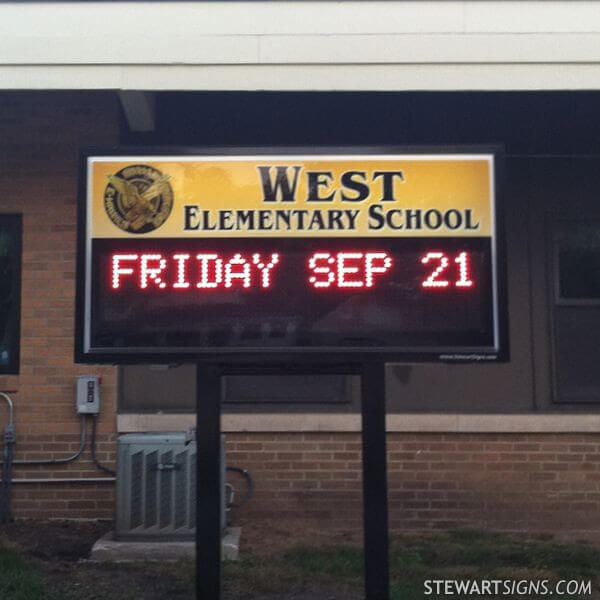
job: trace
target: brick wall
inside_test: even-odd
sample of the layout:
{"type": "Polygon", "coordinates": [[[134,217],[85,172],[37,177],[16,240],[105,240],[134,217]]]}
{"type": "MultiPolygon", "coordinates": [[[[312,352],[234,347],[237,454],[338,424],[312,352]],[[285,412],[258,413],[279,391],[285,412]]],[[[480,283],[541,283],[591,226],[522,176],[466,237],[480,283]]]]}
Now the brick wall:
{"type": "MultiPolygon", "coordinates": [[[[4,93],[0,95],[0,212],[24,214],[22,293],[21,373],[17,376],[0,376],[0,390],[14,390],[18,459],[60,458],[72,454],[79,447],[80,421],[74,411],[74,376],[89,373],[102,375],[102,412],[99,425],[98,459],[111,465],[115,454],[115,369],[73,365],[74,294],[77,163],[79,146],[109,146],[118,142],[118,107],[114,93],[4,93]]],[[[600,438],[596,435],[562,434],[394,434],[389,436],[389,473],[390,525],[395,532],[452,527],[480,527],[508,531],[554,532],[572,537],[600,538],[600,438]]],[[[253,501],[231,515],[236,523],[300,524],[331,530],[361,529],[362,521],[361,443],[358,434],[297,433],[279,434],[239,434],[228,435],[229,464],[250,468],[257,484],[253,501]]],[[[113,484],[71,483],[67,484],[18,484],[13,487],[15,515],[29,517],[113,517],[113,484]]],[[[66,466],[15,468],[14,478],[105,477],[91,463],[88,444],[82,458],[66,466]]],[[[5,425],[5,407],[0,407],[0,425],[5,425]]]]}
{"type": "MultiPolygon", "coordinates": [[[[600,436],[593,434],[389,434],[388,439],[388,472],[390,527],[394,532],[455,528],[481,528],[510,532],[549,533],[564,537],[600,540],[600,436]]],[[[333,529],[360,528],[362,523],[361,442],[358,434],[299,433],[295,434],[228,434],[228,463],[251,469],[256,487],[253,501],[232,514],[234,521],[241,524],[260,519],[281,528],[287,519],[294,520],[297,529],[333,529]]]]}
{"type": "MultiPolygon", "coordinates": [[[[80,421],[74,409],[74,379],[77,374],[102,374],[102,413],[98,427],[99,457],[109,463],[114,460],[115,398],[115,376],[113,367],[75,366],[73,360],[77,172],[79,148],[92,145],[107,146],[118,142],[118,108],[115,94],[104,93],[30,93],[0,93],[0,213],[21,213],[23,217],[23,252],[20,374],[16,376],[0,376],[0,390],[14,390],[17,459],[60,458],[73,453],[79,445],[80,421]]],[[[112,517],[112,484],[60,484],[18,484],[14,486],[14,513],[19,516],[67,517],[112,517]]],[[[14,467],[14,478],[104,477],[90,462],[89,443],[82,459],[61,467],[14,467]]],[[[0,423],[3,427],[6,420],[5,406],[0,406],[0,423]]]]}

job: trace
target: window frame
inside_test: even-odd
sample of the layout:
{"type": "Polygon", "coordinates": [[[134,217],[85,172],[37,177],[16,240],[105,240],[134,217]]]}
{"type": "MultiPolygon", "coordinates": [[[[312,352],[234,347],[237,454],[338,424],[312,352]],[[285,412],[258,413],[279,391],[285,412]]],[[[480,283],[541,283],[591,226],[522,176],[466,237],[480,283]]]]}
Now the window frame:
{"type": "Polygon", "coordinates": [[[561,226],[568,224],[583,224],[597,221],[600,227],[600,213],[591,211],[577,218],[564,216],[549,211],[546,218],[548,270],[547,268],[549,292],[547,296],[549,300],[549,322],[551,357],[551,377],[552,403],[559,405],[587,406],[600,404],[600,386],[596,396],[587,400],[583,399],[577,400],[561,397],[559,385],[558,333],[556,323],[558,310],[569,307],[582,309],[600,307],[600,299],[588,298],[575,299],[561,297],[560,286],[559,235],[561,226]]]}

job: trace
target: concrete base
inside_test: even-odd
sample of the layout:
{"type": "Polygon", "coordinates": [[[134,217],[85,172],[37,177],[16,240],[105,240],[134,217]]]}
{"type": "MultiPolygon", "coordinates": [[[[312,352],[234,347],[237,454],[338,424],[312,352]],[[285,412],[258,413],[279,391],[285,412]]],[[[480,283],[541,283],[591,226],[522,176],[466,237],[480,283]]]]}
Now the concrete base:
{"type": "MultiPolygon", "coordinates": [[[[142,561],[191,559],[195,558],[195,541],[129,541],[115,540],[114,532],[111,531],[96,541],[91,550],[90,560],[97,562],[127,562],[142,561]]],[[[239,545],[241,534],[241,528],[232,527],[225,530],[221,545],[222,560],[237,560],[239,556],[239,545]]]]}

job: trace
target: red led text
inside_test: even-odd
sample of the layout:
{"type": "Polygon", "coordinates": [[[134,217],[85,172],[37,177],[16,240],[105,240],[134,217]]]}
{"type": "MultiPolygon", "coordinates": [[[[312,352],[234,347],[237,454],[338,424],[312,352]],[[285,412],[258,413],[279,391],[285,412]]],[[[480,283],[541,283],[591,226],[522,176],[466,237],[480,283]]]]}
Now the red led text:
{"type": "MultiPolygon", "coordinates": [[[[283,255],[277,252],[221,254],[217,252],[204,252],[176,251],[172,253],[148,252],[114,253],[110,255],[110,287],[114,290],[135,287],[141,290],[231,290],[271,289],[283,261],[283,255]]],[[[384,251],[322,251],[310,253],[304,260],[307,270],[304,276],[307,285],[316,290],[366,290],[376,288],[379,281],[385,279],[396,265],[391,253],[384,251]]],[[[424,274],[418,275],[411,266],[408,270],[418,277],[420,287],[424,290],[474,289],[475,285],[472,275],[471,253],[463,251],[454,256],[438,250],[430,250],[414,258],[426,269],[424,274]]]]}
{"type": "Polygon", "coordinates": [[[111,275],[111,286],[114,291],[120,289],[125,281],[132,281],[141,289],[149,289],[160,290],[168,288],[181,290],[193,288],[210,290],[220,288],[270,288],[273,280],[273,274],[280,260],[279,254],[275,253],[264,255],[257,253],[245,256],[239,253],[229,257],[224,257],[216,253],[206,253],[192,254],[183,252],[174,254],[146,253],[131,253],[113,254],[110,261],[111,275]]]}
{"type": "MultiPolygon", "coordinates": [[[[445,274],[450,265],[450,259],[445,253],[438,251],[430,251],[421,258],[421,263],[425,265],[430,264],[434,269],[426,279],[421,284],[424,289],[445,289],[452,285],[450,281],[445,274]]],[[[463,251],[453,261],[457,266],[457,279],[452,283],[456,288],[472,288],[474,283],[471,277],[470,255],[463,251]]]]}
{"type": "Polygon", "coordinates": [[[308,267],[310,272],[309,283],[316,288],[355,288],[373,288],[376,278],[390,270],[392,266],[392,258],[385,252],[339,252],[335,253],[323,252],[317,252],[308,257],[308,267]]]}

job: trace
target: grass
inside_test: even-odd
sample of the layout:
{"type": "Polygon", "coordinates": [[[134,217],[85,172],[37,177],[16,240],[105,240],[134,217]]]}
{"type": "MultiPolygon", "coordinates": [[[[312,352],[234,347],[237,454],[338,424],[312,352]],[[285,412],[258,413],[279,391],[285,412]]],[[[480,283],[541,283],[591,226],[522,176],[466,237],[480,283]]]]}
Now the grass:
{"type": "Polygon", "coordinates": [[[335,590],[339,593],[344,592],[349,599],[353,593],[360,594],[363,584],[362,550],[352,547],[338,547],[318,549],[305,547],[297,547],[279,556],[271,557],[250,557],[234,562],[225,563],[222,578],[224,592],[232,598],[243,598],[248,592],[258,595],[273,594],[288,590],[300,590],[314,588],[335,590]]]}
{"type": "Polygon", "coordinates": [[[43,583],[41,578],[30,568],[25,559],[14,551],[9,549],[0,547],[0,598],[8,600],[37,600],[42,597],[43,583]]]}
{"type": "MultiPolygon", "coordinates": [[[[546,580],[553,582],[563,579],[592,580],[594,593],[591,598],[600,598],[600,549],[586,544],[562,544],[546,539],[520,540],[514,537],[471,530],[461,530],[445,533],[404,537],[394,540],[390,549],[390,579],[392,600],[424,599],[424,581],[430,579],[470,579],[479,581],[483,579],[546,580]]],[[[226,565],[224,576],[227,590],[237,599],[236,592],[251,591],[257,594],[295,589],[306,589],[312,586],[346,592],[360,597],[363,587],[362,550],[353,547],[317,548],[304,547],[292,549],[282,556],[265,559],[249,558],[226,565]]]]}
{"type": "Polygon", "coordinates": [[[484,579],[541,580],[556,582],[562,579],[593,580],[593,598],[600,598],[598,587],[600,580],[600,549],[590,545],[558,543],[547,539],[520,540],[514,537],[471,530],[460,530],[437,535],[408,537],[394,542],[390,553],[391,559],[390,576],[393,599],[411,600],[424,597],[424,581],[428,579],[468,579],[480,581],[484,579]]]}
{"type": "MultiPolygon", "coordinates": [[[[586,544],[563,544],[547,539],[520,539],[515,537],[470,530],[462,530],[444,533],[409,536],[395,539],[390,546],[391,600],[411,600],[424,599],[424,581],[428,579],[501,579],[557,581],[561,579],[593,580],[593,595],[586,598],[600,599],[600,548],[586,544]]],[[[194,566],[192,562],[157,564],[102,565],[87,563],[64,565],[60,578],[54,578],[41,561],[27,559],[15,549],[3,546],[0,539],[0,599],[5,600],[117,600],[194,599],[194,566]]],[[[223,600],[282,599],[289,593],[304,594],[303,598],[355,600],[363,596],[363,559],[361,549],[349,545],[328,548],[298,547],[274,556],[246,555],[240,561],[223,563],[223,600]]]]}

